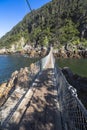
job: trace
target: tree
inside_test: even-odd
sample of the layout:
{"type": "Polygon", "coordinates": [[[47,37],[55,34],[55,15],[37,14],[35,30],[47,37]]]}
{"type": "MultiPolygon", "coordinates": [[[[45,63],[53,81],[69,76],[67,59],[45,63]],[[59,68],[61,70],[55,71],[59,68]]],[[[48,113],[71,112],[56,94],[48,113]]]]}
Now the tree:
{"type": "Polygon", "coordinates": [[[60,33],[59,37],[59,41],[62,43],[66,43],[66,42],[74,40],[77,36],[78,37],[79,32],[78,31],[76,27],[77,27],[72,21],[71,19],[66,19],[64,23],[64,26],[59,29],[59,33],[60,33]]]}

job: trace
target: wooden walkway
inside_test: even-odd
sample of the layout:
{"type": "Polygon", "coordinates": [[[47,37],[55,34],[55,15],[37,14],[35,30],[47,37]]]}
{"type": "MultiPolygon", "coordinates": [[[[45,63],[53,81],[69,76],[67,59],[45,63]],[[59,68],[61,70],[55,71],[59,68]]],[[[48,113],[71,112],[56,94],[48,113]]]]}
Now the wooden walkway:
{"type": "Polygon", "coordinates": [[[61,121],[59,109],[59,106],[57,98],[57,91],[54,81],[55,83],[54,78],[54,74],[52,69],[48,69],[48,70],[42,72],[41,76],[40,74],[36,82],[35,89],[34,93],[33,94],[32,98],[28,105],[26,110],[25,113],[22,118],[19,126],[19,130],[61,130],[61,121]]]}

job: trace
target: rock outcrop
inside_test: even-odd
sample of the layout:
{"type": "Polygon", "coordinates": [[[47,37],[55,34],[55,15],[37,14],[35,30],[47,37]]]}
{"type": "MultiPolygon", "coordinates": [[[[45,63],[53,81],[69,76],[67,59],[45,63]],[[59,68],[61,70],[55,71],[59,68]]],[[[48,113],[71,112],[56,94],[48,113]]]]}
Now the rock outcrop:
{"type": "Polygon", "coordinates": [[[35,64],[31,64],[30,68],[26,67],[25,68],[21,68],[20,71],[16,71],[12,73],[11,77],[6,83],[2,83],[0,86],[0,107],[3,103],[4,105],[4,103],[8,98],[14,91],[16,88],[20,88],[25,90],[25,92],[28,88],[29,89],[31,83],[33,78],[34,78],[35,75],[38,71],[38,69],[37,69],[35,64]]]}
{"type": "MultiPolygon", "coordinates": [[[[50,47],[47,48],[43,46],[44,47],[40,46],[37,46],[36,48],[33,46],[32,46],[29,44],[24,45],[23,38],[21,42],[22,43],[15,45],[14,44],[10,47],[12,48],[6,49],[7,48],[0,49],[0,54],[10,54],[19,53],[24,55],[25,54],[26,56],[26,53],[28,57],[32,58],[35,57],[33,58],[38,57],[44,57],[48,52],[50,47]],[[20,45],[20,44],[21,44],[21,47],[20,45]]],[[[74,49],[70,50],[66,50],[65,46],[61,46],[63,47],[59,48],[53,49],[54,56],[57,58],[78,58],[76,59],[83,58],[87,58],[87,49],[84,49],[84,48],[81,50],[82,49],[76,46],[75,47],[75,51],[74,49]]],[[[53,47],[55,48],[55,46],[53,47]]]]}

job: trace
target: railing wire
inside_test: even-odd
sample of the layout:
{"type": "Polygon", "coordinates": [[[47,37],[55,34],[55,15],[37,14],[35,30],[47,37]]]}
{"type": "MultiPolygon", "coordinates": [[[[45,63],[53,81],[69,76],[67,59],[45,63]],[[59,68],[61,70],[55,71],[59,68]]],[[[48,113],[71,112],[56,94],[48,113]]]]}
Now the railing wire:
{"type": "Polygon", "coordinates": [[[63,130],[87,130],[87,111],[79,99],[75,88],[70,85],[66,80],[63,74],[60,69],[55,67],[56,79],[58,90],[58,97],[60,106],[61,116],[62,116],[63,130]]]}

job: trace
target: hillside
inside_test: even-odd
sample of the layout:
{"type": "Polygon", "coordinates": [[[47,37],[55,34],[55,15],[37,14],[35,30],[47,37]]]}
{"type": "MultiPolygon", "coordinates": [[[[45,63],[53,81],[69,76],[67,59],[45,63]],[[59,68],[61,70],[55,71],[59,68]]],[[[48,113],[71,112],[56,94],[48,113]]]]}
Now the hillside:
{"type": "Polygon", "coordinates": [[[10,31],[4,36],[0,39],[0,48],[4,47],[8,48],[13,46],[11,45],[15,45],[19,44],[20,47],[21,42],[21,38],[25,45],[26,44],[30,43],[31,45],[34,44],[35,46],[38,45],[43,45],[47,46],[49,43],[54,44],[55,44],[56,47],[60,45],[64,45],[71,42],[71,43],[76,45],[80,44],[86,46],[87,46],[87,0],[52,0],[52,2],[50,2],[45,5],[39,9],[38,10],[34,10],[30,13],[25,16],[22,21],[18,23],[15,27],[13,27],[11,31],[10,31]]]}

